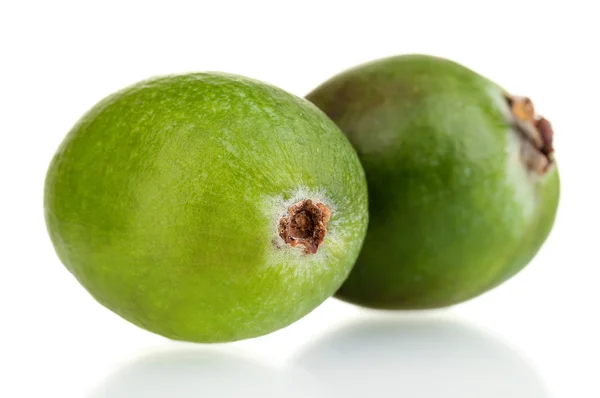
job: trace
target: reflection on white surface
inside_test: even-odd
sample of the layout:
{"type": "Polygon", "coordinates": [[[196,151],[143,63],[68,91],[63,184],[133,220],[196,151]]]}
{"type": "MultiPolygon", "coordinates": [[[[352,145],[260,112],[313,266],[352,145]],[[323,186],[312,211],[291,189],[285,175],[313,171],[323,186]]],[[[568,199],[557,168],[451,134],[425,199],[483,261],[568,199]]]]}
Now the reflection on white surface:
{"type": "Polygon", "coordinates": [[[173,344],[160,352],[146,355],[132,361],[116,371],[96,388],[85,398],[190,398],[204,397],[315,398],[392,397],[427,398],[550,398],[541,380],[528,362],[506,343],[490,334],[454,320],[425,318],[384,319],[378,317],[360,319],[316,340],[291,360],[289,366],[277,367],[260,362],[231,350],[222,350],[216,347],[173,344]]]}
{"type": "Polygon", "coordinates": [[[242,356],[205,347],[186,346],[173,348],[164,352],[147,355],[132,362],[118,370],[93,391],[87,398],[195,398],[202,397],[219,398],[258,397],[262,398],[281,397],[304,398],[327,398],[314,389],[309,377],[303,372],[293,372],[289,369],[270,367],[242,356]]]}
{"type": "Polygon", "coordinates": [[[461,398],[548,398],[549,396],[534,369],[516,352],[503,341],[484,332],[456,321],[435,319],[415,320],[364,320],[346,326],[311,345],[296,358],[296,363],[314,375],[325,390],[333,396],[348,398],[354,397],[461,398]]]}

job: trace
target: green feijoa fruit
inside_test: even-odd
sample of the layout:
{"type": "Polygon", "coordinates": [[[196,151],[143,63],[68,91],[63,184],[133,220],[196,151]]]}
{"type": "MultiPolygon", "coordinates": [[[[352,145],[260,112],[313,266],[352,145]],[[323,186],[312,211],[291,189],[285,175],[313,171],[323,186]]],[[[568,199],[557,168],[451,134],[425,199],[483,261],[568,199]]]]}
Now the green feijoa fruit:
{"type": "Polygon", "coordinates": [[[368,219],[366,178],[354,149],[335,124],[312,104],[273,86],[244,77],[220,73],[196,73],[155,78],[134,84],[102,100],[80,119],[60,146],[48,170],[45,187],[45,217],[50,236],[60,260],[97,301],[134,324],[168,338],[197,342],[226,342],[263,335],[288,325],[310,312],[339,288],[356,260],[365,235],[368,219]]]}
{"type": "Polygon", "coordinates": [[[313,91],[307,98],[323,110],[347,135],[358,153],[366,173],[369,189],[370,224],[362,252],[352,273],[336,295],[342,299],[369,307],[397,309],[414,309],[444,307],[473,298],[504,282],[526,266],[542,246],[553,226],[559,199],[559,175],[553,154],[551,125],[547,120],[536,115],[529,99],[515,96],[486,78],[452,61],[425,55],[403,55],[376,61],[353,68],[336,76],[313,91]]]}

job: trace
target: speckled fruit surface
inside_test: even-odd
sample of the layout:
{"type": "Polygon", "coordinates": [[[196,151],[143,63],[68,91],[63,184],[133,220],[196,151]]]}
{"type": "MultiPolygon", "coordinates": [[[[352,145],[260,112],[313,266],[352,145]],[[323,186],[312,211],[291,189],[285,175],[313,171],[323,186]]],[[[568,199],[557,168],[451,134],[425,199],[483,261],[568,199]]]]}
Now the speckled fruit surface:
{"type": "Polygon", "coordinates": [[[376,61],[353,68],[336,76],[306,96],[327,114],[346,134],[356,149],[366,172],[369,189],[370,224],[365,243],[357,264],[337,295],[344,300],[374,308],[411,309],[444,307],[470,299],[500,284],[525,267],[536,254],[552,229],[559,200],[559,176],[553,153],[550,122],[536,114],[530,99],[513,96],[492,81],[450,60],[424,55],[403,55],[376,61]]]}
{"type": "Polygon", "coordinates": [[[97,301],[136,325],[169,338],[198,342],[224,342],[259,336],[282,328],[304,316],[337,290],[347,276],[358,255],[368,223],[366,179],[356,153],[343,133],[315,106],[276,87],[244,77],[220,73],[197,73],[160,77],[136,83],[102,100],[80,119],[61,144],[49,167],[45,187],[45,212],[48,231],[60,260],[97,301]]]}

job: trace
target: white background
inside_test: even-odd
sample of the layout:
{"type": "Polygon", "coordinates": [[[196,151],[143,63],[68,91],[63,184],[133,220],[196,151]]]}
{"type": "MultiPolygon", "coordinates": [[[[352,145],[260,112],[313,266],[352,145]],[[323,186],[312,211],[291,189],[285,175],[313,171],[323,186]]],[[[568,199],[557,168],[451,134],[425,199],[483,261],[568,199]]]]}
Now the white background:
{"type": "Polygon", "coordinates": [[[471,398],[600,397],[600,329],[597,322],[600,300],[600,196],[598,192],[599,101],[598,16],[591,1],[443,1],[283,2],[234,2],[19,1],[1,0],[0,13],[0,397],[118,398],[123,397],[341,397],[386,396],[471,398]],[[294,325],[268,336],[229,345],[205,346],[171,342],[130,325],[96,303],[58,261],[46,233],[42,211],[43,182],[46,167],[60,141],[79,116],[107,94],[148,76],[176,72],[215,70],[237,73],[264,80],[301,96],[329,77],[351,66],[380,57],[409,52],[426,53],[449,57],[483,74],[516,93],[530,95],[540,112],[553,122],[563,190],[555,229],[537,257],[520,275],[490,293],[449,310],[409,314],[369,312],[332,299],[294,325]]]}

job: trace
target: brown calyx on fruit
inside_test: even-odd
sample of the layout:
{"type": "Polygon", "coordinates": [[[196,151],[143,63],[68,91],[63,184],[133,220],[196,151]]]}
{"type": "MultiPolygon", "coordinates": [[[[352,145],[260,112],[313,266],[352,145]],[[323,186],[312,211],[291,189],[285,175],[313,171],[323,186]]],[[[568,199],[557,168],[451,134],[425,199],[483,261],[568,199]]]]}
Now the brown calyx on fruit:
{"type": "Polygon", "coordinates": [[[513,127],[521,134],[523,141],[521,154],[524,161],[529,170],[541,175],[545,174],[551,167],[554,163],[553,132],[552,126],[548,120],[536,114],[532,101],[526,97],[512,96],[505,93],[505,98],[511,110],[513,127]]]}
{"type": "Polygon", "coordinates": [[[315,254],[322,243],[325,237],[327,230],[327,225],[331,216],[330,210],[323,203],[313,203],[312,200],[308,199],[295,203],[288,208],[288,215],[281,218],[279,226],[279,236],[288,244],[294,247],[298,245],[305,245],[305,254],[315,254]]]}

